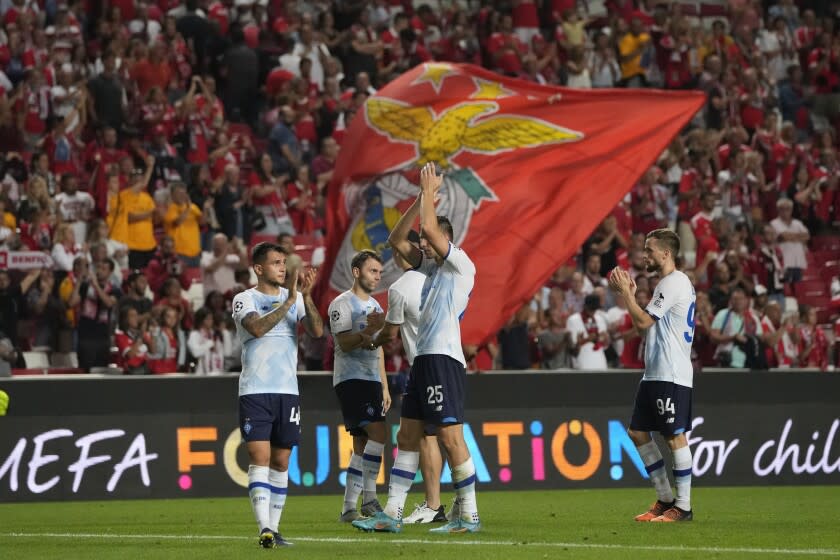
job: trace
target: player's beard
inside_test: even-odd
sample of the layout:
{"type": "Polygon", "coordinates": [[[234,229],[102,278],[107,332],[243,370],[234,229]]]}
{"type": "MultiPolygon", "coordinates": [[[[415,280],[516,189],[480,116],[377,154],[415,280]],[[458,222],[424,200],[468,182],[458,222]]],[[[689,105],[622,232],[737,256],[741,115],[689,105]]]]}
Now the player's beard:
{"type": "Polygon", "coordinates": [[[660,272],[661,268],[661,265],[652,260],[649,262],[651,263],[646,266],[646,271],[649,273],[656,273],[660,272]]]}
{"type": "Polygon", "coordinates": [[[359,285],[364,292],[369,295],[374,291],[375,287],[371,283],[366,281],[362,279],[359,280],[359,285]]]}

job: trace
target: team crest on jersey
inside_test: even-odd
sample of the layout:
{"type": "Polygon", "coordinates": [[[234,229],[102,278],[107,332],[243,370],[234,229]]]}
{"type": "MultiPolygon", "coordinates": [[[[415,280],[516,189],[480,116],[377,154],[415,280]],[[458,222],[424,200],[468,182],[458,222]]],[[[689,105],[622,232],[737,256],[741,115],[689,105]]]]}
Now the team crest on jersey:
{"type": "Polygon", "coordinates": [[[664,303],[664,294],[660,293],[654,303],[654,307],[661,308],[663,308],[662,307],[664,303]]]}

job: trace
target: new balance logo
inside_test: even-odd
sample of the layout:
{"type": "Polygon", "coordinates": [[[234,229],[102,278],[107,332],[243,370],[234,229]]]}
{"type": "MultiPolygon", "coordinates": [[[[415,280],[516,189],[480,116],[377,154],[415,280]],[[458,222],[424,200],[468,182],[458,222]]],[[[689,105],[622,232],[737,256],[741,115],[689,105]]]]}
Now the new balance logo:
{"type": "Polygon", "coordinates": [[[675,422],[675,418],[673,417],[666,419],[666,424],[673,424],[675,422]]]}

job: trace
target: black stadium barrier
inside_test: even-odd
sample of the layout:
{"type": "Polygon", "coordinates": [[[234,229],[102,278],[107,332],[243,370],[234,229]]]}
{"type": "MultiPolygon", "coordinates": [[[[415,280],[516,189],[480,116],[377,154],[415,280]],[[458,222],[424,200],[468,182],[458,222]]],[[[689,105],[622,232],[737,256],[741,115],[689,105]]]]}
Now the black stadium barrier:
{"type": "MultiPolygon", "coordinates": [[[[211,377],[54,377],[2,380],[0,388],[10,395],[9,413],[0,419],[0,502],[80,499],[236,496],[245,494],[247,461],[237,427],[237,376],[211,377]]],[[[473,456],[481,489],[603,488],[647,485],[645,471],[625,431],[639,374],[625,372],[581,373],[516,372],[469,376],[466,435],[473,456]]],[[[695,486],[774,484],[840,484],[840,374],[795,371],[759,373],[706,371],[696,379],[693,428],[689,439],[694,457],[695,486]]],[[[300,449],[293,452],[290,470],[291,492],[299,494],[341,493],[351,446],[342,426],[329,375],[301,375],[300,382],[302,408],[300,449]]],[[[394,410],[387,418],[396,434],[399,410],[394,410]]],[[[444,468],[444,483],[449,482],[448,468],[444,468]]]]}

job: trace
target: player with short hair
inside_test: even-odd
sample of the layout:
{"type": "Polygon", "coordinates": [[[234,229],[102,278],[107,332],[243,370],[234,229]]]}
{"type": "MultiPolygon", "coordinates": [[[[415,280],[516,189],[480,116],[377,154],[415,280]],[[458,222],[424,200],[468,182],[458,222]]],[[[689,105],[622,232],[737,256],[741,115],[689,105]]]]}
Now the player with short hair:
{"type": "Polygon", "coordinates": [[[291,450],[299,441],[301,411],[297,379],[298,346],[297,335],[298,324],[302,323],[308,334],[316,338],[323,336],[323,323],[311,295],[317,274],[317,270],[295,271],[289,289],[284,287],[286,257],[279,245],[259,242],[252,250],[251,261],[258,285],[237,294],[233,300],[233,316],[242,347],[242,370],[239,381],[239,410],[240,430],[249,455],[248,486],[253,510],[259,529],[259,544],[265,548],[289,545],[277,531],[288,488],[288,466],[291,450]]]}
{"type": "MultiPolygon", "coordinates": [[[[393,255],[395,264],[405,271],[403,275],[390,286],[388,292],[388,309],[385,319],[385,325],[373,343],[378,346],[383,346],[400,335],[409,366],[413,364],[416,352],[420,314],[421,293],[426,276],[415,270],[395,251],[393,255]]],[[[440,479],[442,468],[442,458],[436,433],[436,426],[426,425],[425,436],[421,439],[419,464],[423,479],[425,498],[422,504],[416,505],[415,511],[404,519],[404,523],[434,523],[447,521],[445,509],[440,500],[440,479]]],[[[419,245],[420,239],[417,231],[411,230],[408,234],[408,241],[414,245],[419,245]]],[[[452,512],[457,515],[457,508],[454,503],[452,512]]]]}
{"type": "Polygon", "coordinates": [[[657,500],[646,512],[635,517],[636,521],[669,522],[691,521],[693,517],[690,500],[692,457],[685,433],[691,429],[693,368],[690,356],[695,324],[695,290],[687,276],[676,269],[675,259],[680,249],[680,241],[675,233],[666,229],[656,229],[647,234],[644,251],[647,273],[657,273],[661,277],[645,310],[635,302],[636,284],[627,272],[617,267],[612,271],[609,282],[612,289],[624,297],[628,311],[635,327],[641,331],[647,331],[645,345],[645,370],[636,395],[634,409],[628,432],[636,446],[657,493],[657,500]],[[676,493],[675,497],[668,478],[662,454],[650,434],[657,430],[665,439],[673,455],[673,471],[676,493]]]}
{"type": "Polygon", "coordinates": [[[361,516],[371,516],[382,509],[376,497],[376,482],[381,465],[386,436],[385,416],[391,404],[384,364],[383,351],[372,344],[372,338],[384,325],[384,313],[378,302],[371,296],[381,280],[382,259],[375,251],[363,250],[354,256],[351,262],[351,269],[354,279],[351,289],[337,296],[329,305],[330,328],[334,338],[334,386],[341,408],[346,430],[351,434],[353,441],[353,454],[347,469],[343,510],[338,520],[349,523],[360,517],[357,507],[359,496],[363,494],[361,516]]]}
{"type": "Polygon", "coordinates": [[[416,355],[403,399],[400,428],[397,435],[398,451],[390,475],[388,501],[383,511],[368,519],[353,521],[354,526],[364,531],[401,532],[405,501],[418,467],[420,445],[426,424],[438,425],[438,436],[450,460],[453,481],[461,514],[443,526],[430,530],[437,533],[455,533],[478,532],[481,527],[475,496],[475,469],[463,435],[466,365],[462,349],[459,321],[465,311],[474,284],[475,266],[463,250],[453,245],[453,230],[448,218],[435,215],[435,200],[443,178],[436,174],[434,164],[429,163],[420,172],[421,194],[401,218],[389,236],[389,242],[409,263],[426,276],[421,293],[420,316],[416,355]],[[408,235],[418,215],[421,215],[421,248],[417,248],[408,241],[408,235]]]}

